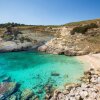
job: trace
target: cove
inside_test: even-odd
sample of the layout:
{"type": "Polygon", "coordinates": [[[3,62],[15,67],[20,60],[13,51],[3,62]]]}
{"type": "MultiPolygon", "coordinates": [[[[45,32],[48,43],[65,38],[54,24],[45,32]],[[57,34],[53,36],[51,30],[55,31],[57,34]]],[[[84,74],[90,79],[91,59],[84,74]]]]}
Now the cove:
{"type": "Polygon", "coordinates": [[[73,57],[66,56],[62,55],[58,55],[48,54],[37,52],[29,52],[23,51],[25,52],[16,52],[4,53],[0,53],[0,82],[6,77],[10,76],[12,81],[20,83],[21,85],[20,89],[23,90],[28,88],[33,90],[34,92],[38,94],[38,91],[42,90],[42,93],[38,95],[42,95],[42,97],[45,93],[44,88],[47,84],[51,85],[55,88],[63,88],[63,85],[67,83],[75,82],[79,82],[78,78],[79,79],[82,76],[84,71],[83,67],[84,66],[80,63],[73,57]]]}

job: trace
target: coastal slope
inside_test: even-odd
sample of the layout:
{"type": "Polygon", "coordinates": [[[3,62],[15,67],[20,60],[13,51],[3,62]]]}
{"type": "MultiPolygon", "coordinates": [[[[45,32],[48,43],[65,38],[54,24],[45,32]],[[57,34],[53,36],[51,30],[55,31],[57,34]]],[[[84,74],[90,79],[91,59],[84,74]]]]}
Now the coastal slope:
{"type": "Polygon", "coordinates": [[[91,53],[96,53],[100,52],[100,20],[98,19],[99,20],[95,20],[85,21],[79,22],[66,24],[61,28],[59,34],[53,39],[49,41],[42,46],[38,48],[39,51],[43,51],[49,53],[58,54],[62,54],[70,56],[74,56],[83,55],[91,53]]]}
{"type": "Polygon", "coordinates": [[[48,53],[57,54],[61,54],[71,56],[76,56],[83,55],[91,53],[99,53],[100,51],[100,19],[94,19],[96,20],[91,20],[76,22],[74,22],[62,25],[55,26],[51,25],[46,26],[40,25],[41,26],[29,25],[17,25],[17,27],[15,23],[12,27],[12,23],[10,26],[13,28],[10,30],[11,34],[9,36],[9,30],[8,26],[10,25],[8,23],[5,27],[5,25],[0,25],[2,26],[0,29],[0,51],[2,52],[11,51],[28,50],[33,48],[33,49],[35,48],[36,50],[48,53]],[[15,33],[16,37],[16,38],[13,36],[15,33]],[[15,31],[13,30],[17,30],[17,32],[15,31]],[[8,27],[8,30],[7,29],[8,27]],[[12,49],[9,49],[10,48],[12,49]]]}

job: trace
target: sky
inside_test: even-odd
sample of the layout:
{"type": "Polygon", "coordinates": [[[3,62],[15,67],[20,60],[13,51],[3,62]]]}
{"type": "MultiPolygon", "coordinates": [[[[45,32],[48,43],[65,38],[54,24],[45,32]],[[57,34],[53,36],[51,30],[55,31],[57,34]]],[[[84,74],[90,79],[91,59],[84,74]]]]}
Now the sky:
{"type": "Polygon", "coordinates": [[[67,23],[72,22],[84,20],[86,20],[100,18],[100,0],[0,0],[0,23],[15,22],[24,24],[39,25],[59,25],[67,23]]]}

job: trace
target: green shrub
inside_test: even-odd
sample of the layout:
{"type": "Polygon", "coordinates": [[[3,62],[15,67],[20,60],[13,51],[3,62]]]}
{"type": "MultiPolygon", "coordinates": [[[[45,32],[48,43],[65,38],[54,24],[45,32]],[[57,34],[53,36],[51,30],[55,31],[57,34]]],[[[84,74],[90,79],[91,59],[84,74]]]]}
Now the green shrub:
{"type": "Polygon", "coordinates": [[[85,34],[85,32],[89,29],[94,28],[98,28],[98,25],[97,25],[93,23],[87,25],[76,27],[71,31],[72,36],[74,34],[76,33],[74,32],[79,33],[85,34]]]}
{"type": "Polygon", "coordinates": [[[25,39],[27,42],[31,42],[31,41],[29,38],[25,38],[25,39]]]}
{"type": "Polygon", "coordinates": [[[31,42],[31,40],[30,39],[25,37],[21,37],[20,40],[22,44],[24,41],[31,42]]]}
{"type": "Polygon", "coordinates": [[[3,39],[7,41],[11,41],[13,38],[13,36],[9,34],[4,34],[2,37],[3,39]]]}

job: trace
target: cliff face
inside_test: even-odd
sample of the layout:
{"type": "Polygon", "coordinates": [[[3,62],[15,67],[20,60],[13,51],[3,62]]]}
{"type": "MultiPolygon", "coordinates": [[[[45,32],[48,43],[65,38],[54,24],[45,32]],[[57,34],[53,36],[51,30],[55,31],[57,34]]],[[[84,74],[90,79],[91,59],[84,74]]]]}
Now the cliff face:
{"type": "Polygon", "coordinates": [[[96,20],[94,24],[93,21],[88,23],[85,22],[84,24],[82,21],[82,24],[78,24],[77,26],[77,23],[75,27],[75,25],[64,26],[59,30],[59,34],[55,37],[57,38],[52,39],[46,43],[42,46],[38,48],[39,51],[43,51],[48,53],[59,54],[69,55],[73,56],[78,55],[82,55],[91,53],[95,53],[100,52],[100,24],[98,20],[97,21],[96,20]]]}
{"type": "Polygon", "coordinates": [[[25,26],[23,27],[19,26],[21,27],[15,27],[11,30],[6,31],[6,30],[5,28],[1,28],[0,37],[0,52],[16,51],[19,51],[31,49],[36,49],[37,47],[42,45],[46,42],[54,37],[54,35],[48,31],[48,32],[44,30],[39,30],[37,27],[37,30],[30,26],[30,27],[25,26]]]}

